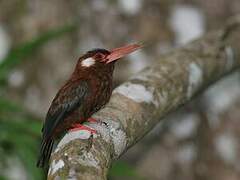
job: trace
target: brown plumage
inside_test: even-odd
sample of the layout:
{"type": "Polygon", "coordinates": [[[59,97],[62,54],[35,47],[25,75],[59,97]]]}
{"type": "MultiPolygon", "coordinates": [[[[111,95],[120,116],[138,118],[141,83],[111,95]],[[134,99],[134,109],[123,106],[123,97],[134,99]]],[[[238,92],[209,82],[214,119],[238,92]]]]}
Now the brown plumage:
{"type": "Polygon", "coordinates": [[[92,116],[92,114],[100,109],[109,101],[112,91],[112,81],[114,66],[116,60],[140,48],[138,44],[134,44],[114,49],[110,51],[103,49],[96,49],[88,52],[81,57],[79,59],[74,71],[67,82],[65,84],[58,92],[53,101],[48,111],[42,131],[42,140],[39,158],[37,164],[38,167],[43,167],[45,163],[49,160],[54,142],[61,134],[76,126],[76,124],[82,123],[92,116]]]}

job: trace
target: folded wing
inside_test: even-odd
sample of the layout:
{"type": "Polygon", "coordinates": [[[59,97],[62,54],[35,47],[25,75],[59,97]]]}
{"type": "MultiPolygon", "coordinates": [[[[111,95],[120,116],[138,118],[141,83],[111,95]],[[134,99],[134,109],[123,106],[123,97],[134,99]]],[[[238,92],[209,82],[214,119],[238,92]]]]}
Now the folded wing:
{"type": "Polygon", "coordinates": [[[43,129],[43,138],[47,138],[51,136],[54,130],[68,115],[68,114],[72,112],[79,107],[80,107],[85,99],[88,92],[88,85],[86,81],[81,81],[80,83],[78,82],[75,83],[71,82],[72,83],[67,83],[64,87],[60,89],[53,101],[50,107],[46,117],[45,122],[43,129]]]}

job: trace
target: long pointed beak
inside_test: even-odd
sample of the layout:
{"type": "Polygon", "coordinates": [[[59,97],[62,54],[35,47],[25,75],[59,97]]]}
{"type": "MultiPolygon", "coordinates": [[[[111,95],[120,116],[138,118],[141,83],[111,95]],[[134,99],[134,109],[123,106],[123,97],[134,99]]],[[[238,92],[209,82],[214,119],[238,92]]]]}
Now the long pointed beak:
{"type": "Polygon", "coordinates": [[[141,46],[143,45],[135,44],[130,44],[132,45],[128,45],[118,48],[116,48],[110,51],[110,54],[106,57],[107,59],[107,63],[109,63],[117,60],[137,50],[143,47],[141,46]]]}

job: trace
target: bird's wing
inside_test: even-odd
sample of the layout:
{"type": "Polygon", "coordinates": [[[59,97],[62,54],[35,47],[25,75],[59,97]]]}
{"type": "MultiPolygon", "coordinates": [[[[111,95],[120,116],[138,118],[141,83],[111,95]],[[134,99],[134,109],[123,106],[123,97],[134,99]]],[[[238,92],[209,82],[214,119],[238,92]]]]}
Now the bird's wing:
{"type": "Polygon", "coordinates": [[[48,138],[53,132],[57,125],[63,121],[70,112],[72,112],[80,106],[83,102],[87,94],[88,90],[88,85],[86,81],[81,81],[83,82],[79,83],[70,82],[68,83],[60,89],[53,101],[48,111],[45,121],[43,129],[43,136],[44,138],[48,138]]]}

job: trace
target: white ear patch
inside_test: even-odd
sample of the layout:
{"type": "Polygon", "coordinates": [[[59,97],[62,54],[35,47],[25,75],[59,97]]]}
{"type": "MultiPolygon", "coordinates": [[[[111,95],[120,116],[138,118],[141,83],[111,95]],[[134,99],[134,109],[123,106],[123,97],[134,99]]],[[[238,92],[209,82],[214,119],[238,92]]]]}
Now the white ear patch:
{"type": "Polygon", "coordinates": [[[85,67],[89,67],[95,64],[95,60],[94,59],[90,57],[91,58],[84,59],[81,63],[82,66],[85,67]]]}

